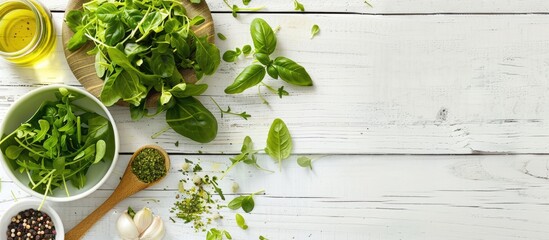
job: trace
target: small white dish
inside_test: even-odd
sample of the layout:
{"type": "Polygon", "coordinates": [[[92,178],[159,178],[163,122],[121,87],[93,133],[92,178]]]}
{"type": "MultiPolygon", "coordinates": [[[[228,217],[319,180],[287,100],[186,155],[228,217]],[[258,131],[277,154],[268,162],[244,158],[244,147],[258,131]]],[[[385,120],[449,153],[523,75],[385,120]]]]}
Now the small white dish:
{"type": "MultiPolygon", "coordinates": [[[[31,200],[20,200],[16,202],[3,213],[0,219],[0,240],[7,240],[6,232],[11,221],[11,218],[15,216],[20,212],[31,208],[36,210],[40,205],[42,201],[33,199],[31,200]]],[[[46,204],[44,204],[40,210],[40,211],[49,215],[53,222],[56,232],[56,240],[64,240],[64,235],[65,233],[61,218],[59,216],[55,210],[46,204]]]]}

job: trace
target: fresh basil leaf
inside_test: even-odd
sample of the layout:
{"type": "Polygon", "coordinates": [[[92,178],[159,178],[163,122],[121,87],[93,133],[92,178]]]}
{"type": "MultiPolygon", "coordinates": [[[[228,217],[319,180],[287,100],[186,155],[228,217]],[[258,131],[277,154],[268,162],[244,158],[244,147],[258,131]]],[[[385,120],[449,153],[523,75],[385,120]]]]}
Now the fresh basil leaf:
{"type": "Polygon", "coordinates": [[[276,36],[272,29],[266,21],[260,18],[255,18],[252,22],[250,27],[251,35],[256,51],[260,53],[264,53],[268,55],[272,54],[276,48],[277,42],[276,36]]]}
{"type": "Polygon", "coordinates": [[[241,196],[234,198],[227,206],[229,209],[236,210],[240,208],[241,208],[243,200],[247,197],[245,196],[241,196]]]}
{"type": "Polygon", "coordinates": [[[267,66],[271,65],[272,61],[269,56],[268,54],[262,53],[255,53],[254,55],[257,60],[262,64],[266,66],[267,66]]]}
{"type": "Polygon", "coordinates": [[[252,0],[242,0],[243,4],[247,6],[251,1],[252,0]]]}
{"type": "Polygon", "coordinates": [[[105,31],[105,42],[107,45],[114,46],[116,45],[124,38],[125,34],[125,29],[123,23],[118,20],[114,20],[107,24],[105,31]]]}
{"type": "Polygon", "coordinates": [[[118,16],[119,11],[117,7],[112,3],[104,3],[97,8],[96,14],[98,19],[106,23],[109,23],[116,19],[118,16]]]}
{"type": "Polygon", "coordinates": [[[86,36],[85,35],[85,29],[80,29],[70,38],[67,44],[67,49],[71,51],[74,51],[78,49],[84,45],[87,41],[88,40],[86,36]]]}
{"type": "Polygon", "coordinates": [[[176,68],[175,64],[175,60],[173,54],[170,52],[160,53],[156,51],[154,51],[151,58],[152,63],[152,69],[154,74],[159,75],[164,78],[170,77],[173,73],[176,68]]]}
{"type": "Polygon", "coordinates": [[[225,93],[230,94],[235,94],[243,92],[245,90],[258,84],[262,81],[264,77],[266,72],[263,66],[257,64],[253,64],[244,69],[236,78],[234,82],[229,86],[225,89],[225,93]]]}
{"type": "Polygon", "coordinates": [[[95,64],[94,64],[97,76],[101,78],[106,74],[107,70],[107,66],[110,65],[105,61],[107,60],[103,57],[103,53],[100,51],[98,51],[95,55],[95,64]]]}
{"type": "Polygon", "coordinates": [[[253,197],[253,195],[249,195],[251,196],[246,196],[242,201],[242,208],[244,212],[249,213],[253,210],[255,205],[253,197]]]}
{"type": "Polygon", "coordinates": [[[143,36],[139,39],[137,40],[138,42],[141,40],[153,31],[158,32],[163,29],[162,24],[165,18],[169,15],[165,9],[160,9],[162,10],[151,12],[145,16],[142,23],[139,28],[140,31],[143,36]]]}
{"type": "Polygon", "coordinates": [[[279,168],[281,168],[281,162],[290,156],[292,149],[292,139],[289,131],[286,125],[282,120],[277,118],[272,123],[269,131],[266,145],[265,152],[275,160],[279,163],[279,168]]]}
{"type": "Polygon", "coordinates": [[[250,45],[244,45],[242,49],[242,53],[245,55],[247,55],[252,52],[250,51],[252,50],[250,45]]]}
{"type": "Polygon", "coordinates": [[[123,100],[135,106],[139,106],[141,102],[146,96],[148,91],[146,87],[140,82],[138,75],[130,71],[124,70],[120,72],[120,73],[114,82],[113,86],[114,88],[122,90],[118,92],[123,100]]]}
{"type": "Polygon", "coordinates": [[[175,97],[180,98],[184,98],[193,96],[197,96],[201,95],[208,89],[208,85],[206,84],[186,84],[186,87],[182,90],[174,87],[171,92],[175,97]]]}
{"type": "Polygon", "coordinates": [[[297,159],[297,161],[298,165],[305,168],[309,167],[312,171],[312,160],[310,158],[303,156],[302,156],[297,159]]]}
{"type": "Polygon", "coordinates": [[[197,16],[195,16],[189,23],[190,26],[193,26],[203,24],[201,23],[205,22],[205,18],[199,15],[197,16]]]}
{"type": "Polygon", "coordinates": [[[220,62],[221,57],[220,56],[220,52],[218,48],[213,44],[207,42],[207,38],[205,37],[200,38],[196,37],[195,39],[196,47],[196,60],[200,68],[204,74],[209,75],[213,74],[217,68],[220,62]]]}
{"type": "Polygon", "coordinates": [[[102,90],[100,94],[100,98],[101,102],[107,106],[111,106],[118,102],[122,97],[118,90],[114,85],[115,82],[117,78],[121,71],[120,69],[119,71],[117,71],[113,74],[106,78],[105,82],[104,82],[102,90]]]}
{"type": "Polygon", "coordinates": [[[82,25],[82,21],[83,15],[82,11],[76,10],[72,10],[68,12],[66,16],[65,21],[67,25],[73,32],[77,32],[82,25]]]}
{"type": "Polygon", "coordinates": [[[227,39],[226,36],[221,33],[217,33],[217,35],[219,39],[224,41],[225,40],[227,39]]]}
{"type": "Polygon", "coordinates": [[[302,4],[296,0],[294,0],[294,6],[295,10],[298,10],[303,12],[304,10],[305,12],[305,9],[303,5],[304,4],[302,4]]]}
{"type": "Polygon", "coordinates": [[[270,64],[267,68],[267,71],[268,75],[274,79],[278,79],[278,71],[275,66],[271,65],[270,64]]]}
{"type": "Polygon", "coordinates": [[[240,54],[236,54],[238,53],[232,50],[228,50],[223,54],[222,59],[226,62],[235,62],[239,55],[240,54]]]}
{"type": "Polygon", "coordinates": [[[122,14],[122,19],[125,24],[131,28],[134,29],[138,26],[138,23],[142,20],[144,16],[139,10],[135,9],[129,9],[125,8],[122,14]]]}
{"type": "Polygon", "coordinates": [[[274,60],[273,65],[276,69],[280,78],[285,81],[291,84],[302,86],[312,86],[313,84],[312,80],[307,72],[303,67],[292,60],[285,57],[278,57],[274,60]]]}
{"type": "Polygon", "coordinates": [[[235,220],[237,224],[240,228],[244,230],[248,229],[248,225],[247,227],[245,220],[243,216],[237,213],[235,216],[235,220]]]}
{"type": "Polygon", "coordinates": [[[315,24],[315,25],[312,26],[311,33],[311,39],[315,37],[320,31],[320,30],[319,26],[315,24]]]}
{"type": "Polygon", "coordinates": [[[193,97],[184,98],[176,99],[174,106],[166,111],[166,121],[170,127],[178,133],[195,141],[202,143],[206,143],[211,141],[216,138],[218,128],[217,121],[213,114],[201,104],[198,100],[193,97]]]}

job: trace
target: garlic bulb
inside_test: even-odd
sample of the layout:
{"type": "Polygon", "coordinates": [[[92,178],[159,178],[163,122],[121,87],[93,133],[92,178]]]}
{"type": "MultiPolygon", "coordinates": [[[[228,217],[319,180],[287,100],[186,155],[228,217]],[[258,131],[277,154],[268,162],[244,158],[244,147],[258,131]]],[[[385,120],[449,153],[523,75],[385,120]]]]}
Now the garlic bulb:
{"type": "Polygon", "coordinates": [[[120,236],[124,240],[161,240],[165,234],[165,230],[163,222],[161,218],[157,216],[153,216],[152,212],[149,208],[145,207],[136,213],[133,220],[126,210],[118,219],[117,224],[117,229],[120,236]]]}
{"type": "Polygon", "coordinates": [[[141,234],[150,226],[153,220],[153,216],[151,211],[149,208],[145,207],[144,208],[137,212],[134,217],[133,220],[138,231],[140,235],[141,234]]]}
{"type": "Polygon", "coordinates": [[[116,226],[119,234],[122,238],[124,240],[138,240],[139,236],[139,233],[137,228],[133,220],[127,212],[125,212],[118,218],[116,226]]]}
{"type": "Polygon", "coordinates": [[[162,220],[159,216],[155,216],[153,221],[151,225],[146,229],[139,239],[142,240],[159,240],[163,238],[165,234],[165,230],[164,225],[162,220]]]}

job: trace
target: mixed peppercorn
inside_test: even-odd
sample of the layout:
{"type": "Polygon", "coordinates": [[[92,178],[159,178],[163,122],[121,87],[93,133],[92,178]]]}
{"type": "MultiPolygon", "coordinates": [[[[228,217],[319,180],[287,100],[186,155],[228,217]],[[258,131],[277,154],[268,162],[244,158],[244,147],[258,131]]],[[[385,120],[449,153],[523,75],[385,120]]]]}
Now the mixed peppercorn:
{"type": "Polygon", "coordinates": [[[56,238],[56,232],[54,224],[50,216],[43,212],[33,209],[28,209],[18,213],[17,215],[12,217],[6,233],[8,240],[52,240],[56,238]]]}

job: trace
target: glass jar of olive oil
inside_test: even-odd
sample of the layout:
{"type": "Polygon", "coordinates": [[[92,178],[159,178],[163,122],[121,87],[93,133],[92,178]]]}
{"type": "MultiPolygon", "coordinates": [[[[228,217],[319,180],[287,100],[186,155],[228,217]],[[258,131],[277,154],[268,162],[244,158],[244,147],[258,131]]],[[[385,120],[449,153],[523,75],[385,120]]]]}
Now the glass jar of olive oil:
{"type": "Polygon", "coordinates": [[[35,0],[4,0],[0,2],[0,56],[13,63],[24,65],[31,65],[48,56],[54,49],[56,38],[50,11],[35,0]]]}

